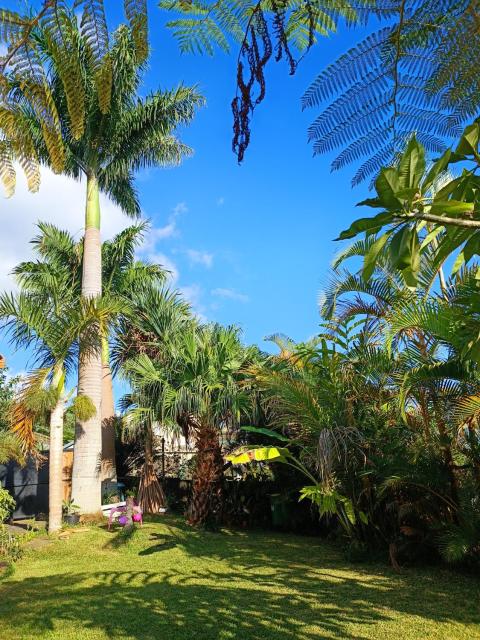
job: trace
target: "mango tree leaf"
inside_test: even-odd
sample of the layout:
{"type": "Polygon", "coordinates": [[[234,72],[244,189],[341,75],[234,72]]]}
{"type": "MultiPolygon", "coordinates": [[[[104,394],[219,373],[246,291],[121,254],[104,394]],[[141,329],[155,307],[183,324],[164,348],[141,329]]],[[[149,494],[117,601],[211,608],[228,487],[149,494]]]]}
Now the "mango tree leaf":
{"type": "Polygon", "coordinates": [[[360,218],[353,222],[349,229],[342,231],[337,240],[351,239],[362,232],[375,233],[384,226],[391,223],[394,217],[392,213],[384,211],[373,217],[367,218],[360,218]]]}
{"type": "Polygon", "coordinates": [[[395,195],[398,199],[404,201],[412,201],[417,194],[419,193],[419,189],[418,186],[416,187],[406,188],[398,190],[395,195]]]}
{"type": "Polygon", "coordinates": [[[428,172],[423,182],[422,187],[422,192],[425,193],[429,190],[439,175],[441,175],[448,165],[452,156],[452,152],[451,149],[447,149],[442,155],[442,156],[435,161],[428,172]]]}
{"type": "Polygon", "coordinates": [[[445,228],[441,225],[436,225],[434,229],[427,234],[427,235],[424,239],[421,244],[420,250],[422,250],[428,246],[444,229],[445,228]]]}
{"type": "Polygon", "coordinates": [[[400,159],[398,170],[399,184],[400,188],[417,188],[425,170],[425,152],[423,147],[417,140],[414,135],[408,143],[406,148],[400,159]]]}
{"type": "Polygon", "coordinates": [[[387,209],[398,210],[402,208],[402,203],[396,198],[395,194],[400,188],[398,172],[395,168],[390,167],[388,168],[383,168],[376,179],[375,186],[381,205],[387,209]]]}
{"type": "Polygon", "coordinates": [[[396,232],[391,241],[390,246],[390,252],[393,266],[401,270],[410,267],[411,261],[411,246],[412,232],[411,228],[405,225],[400,230],[396,232]]]}
{"type": "Polygon", "coordinates": [[[466,155],[476,155],[479,142],[480,134],[480,127],[478,121],[465,128],[460,141],[456,149],[456,153],[466,155]]]}
{"type": "Polygon", "coordinates": [[[445,214],[450,215],[458,215],[464,213],[468,213],[472,212],[474,208],[474,204],[470,202],[462,202],[455,200],[441,201],[435,200],[432,204],[430,209],[430,213],[437,215],[445,214]]]}
{"type": "Polygon", "coordinates": [[[474,255],[480,255],[480,232],[476,231],[472,237],[467,241],[463,249],[464,259],[465,257],[465,263],[467,263],[471,260],[474,255]]]}
{"type": "Polygon", "coordinates": [[[457,256],[453,265],[451,273],[454,275],[458,272],[465,263],[465,258],[464,251],[461,251],[457,256]]]}
{"type": "Polygon", "coordinates": [[[358,203],[357,202],[357,206],[368,206],[374,208],[379,208],[382,206],[380,201],[379,198],[368,198],[364,200],[358,203]]]}
{"type": "Polygon", "coordinates": [[[365,282],[367,282],[373,274],[378,256],[384,247],[388,240],[392,232],[387,232],[381,236],[373,243],[364,257],[364,260],[362,272],[362,276],[365,282]]]}

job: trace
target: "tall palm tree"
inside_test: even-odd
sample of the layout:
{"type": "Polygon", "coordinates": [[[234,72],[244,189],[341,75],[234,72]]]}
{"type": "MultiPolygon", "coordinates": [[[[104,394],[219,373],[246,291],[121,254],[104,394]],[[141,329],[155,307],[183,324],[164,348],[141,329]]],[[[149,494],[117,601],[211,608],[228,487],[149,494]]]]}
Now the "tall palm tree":
{"type": "MultiPolygon", "coordinates": [[[[82,297],[96,300],[102,295],[102,278],[100,224],[100,192],[107,194],[128,215],[139,216],[140,208],[133,182],[134,172],[145,167],[177,164],[192,151],[174,136],[175,128],[190,122],[197,107],[204,101],[195,89],[181,86],[173,91],[152,93],[145,98],[137,97],[146,55],[139,55],[134,33],[124,25],[115,31],[111,44],[106,24],[100,33],[92,28],[87,10],[80,26],[74,13],[59,4],[55,12],[48,14],[30,30],[23,46],[18,49],[10,69],[4,79],[0,115],[0,127],[5,143],[4,174],[12,187],[12,153],[26,168],[30,186],[34,191],[39,185],[38,162],[75,179],[86,178],[85,230],[82,273],[82,297]]],[[[97,413],[89,420],[77,422],[72,488],[74,498],[85,512],[96,512],[100,506],[100,489],[102,356],[100,348],[97,353],[80,353],[78,390],[92,399],[97,413]]]]}
{"type": "MultiPolygon", "coordinates": [[[[19,263],[12,272],[23,289],[40,296],[44,296],[47,303],[58,295],[60,281],[63,288],[63,295],[74,301],[81,297],[81,271],[83,247],[83,237],[77,241],[68,233],[48,223],[38,223],[39,233],[32,241],[38,260],[19,263]]],[[[122,300],[124,304],[120,315],[124,316],[137,297],[150,288],[157,288],[165,281],[165,272],[160,265],[148,263],[135,258],[135,250],[141,243],[148,228],[148,222],[142,222],[126,228],[111,239],[102,243],[102,273],[104,295],[122,300]]],[[[102,451],[101,480],[105,485],[116,479],[115,456],[114,402],[110,358],[109,334],[102,332],[102,451]]],[[[115,325],[109,325],[113,331],[115,325]]]]}

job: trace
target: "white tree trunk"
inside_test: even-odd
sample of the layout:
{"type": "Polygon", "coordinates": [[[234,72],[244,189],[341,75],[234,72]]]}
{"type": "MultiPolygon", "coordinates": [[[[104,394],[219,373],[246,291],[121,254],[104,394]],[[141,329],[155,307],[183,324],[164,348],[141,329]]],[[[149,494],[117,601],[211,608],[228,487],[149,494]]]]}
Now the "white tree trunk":
{"type": "MultiPolygon", "coordinates": [[[[97,513],[101,506],[101,463],[102,441],[101,416],[102,368],[101,346],[96,350],[91,350],[87,353],[79,356],[79,371],[78,394],[89,396],[95,407],[96,415],[88,420],[77,420],[75,434],[74,460],[72,474],[72,497],[75,503],[79,505],[81,513],[97,513]]],[[[84,243],[82,286],[82,295],[86,298],[91,299],[100,297],[102,292],[102,274],[99,195],[98,182],[94,176],[89,176],[87,182],[86,224],[84,243]]]]}
{"type": "Polygon", "coordinates": [[[49,510],[48,527],[49,533],[57,531],[62,527],[63,480],[63,437],[64,415],[64,399],[62,393],[55,407],[50,414],[50,439],[49,462],[49,510]]]}
{"type": "Polygon", "coordinates": [[[112,377],[108,359],[108,350],[103,348],[102,353],[103,360],[102,389],[102,454],[101,477],[102,482],[107,490],[109,484],[116,482],[115,445],[115,435],[114,420],[115,416],[112,377]]]}

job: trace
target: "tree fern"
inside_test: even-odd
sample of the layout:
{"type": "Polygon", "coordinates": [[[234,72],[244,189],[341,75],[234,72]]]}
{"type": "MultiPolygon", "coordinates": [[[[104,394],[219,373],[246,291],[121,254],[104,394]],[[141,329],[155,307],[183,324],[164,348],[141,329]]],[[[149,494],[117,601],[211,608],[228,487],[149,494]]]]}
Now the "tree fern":
{"type": "Polygon", "coordinates": [[[381,15],[388,14],[390,1],[359,0],[351,2],[344,0],[322,0],[318,3],[307,0],[215,0],[211,2],[196,0],[187,3],[182,0],[161,0],[160,7],[166,10],[181,15],[168,23],[183,52],[212,54],[218,48],[227,52],[234,46],[239,47],[237,67],[237,91],[232,103],[234,122],[233,149],[241,163],[250,141],[250,122],[253,111],[264,100],[266,93],[265,69],[270,62],[284,60],[290,73],[294,74],[301,59],[316,42],[319,36],[324,36],[336,31],[339,21],[343,20],[348,24],[363,23],[371,12],[381,15]]]}
{"type": "Polygon", "coordinates": [[[429,151],[440,153],[459,132],[465,119],[478,113],[480,104],[480,85],[476,65],[480,33],[477,0],[392,0],[388,17],[393,19],[389,25],[376,30],[326,68],[312,83],[303,95],[302,108],[322,108],[321,112],[308,130],[315,154],[341,150],[332,162],[331,170],[337,170],[353,163],[361,162],[352,179],[353,186],[376,174],[381,167],[394,161],[413,132],[429,151]]]}

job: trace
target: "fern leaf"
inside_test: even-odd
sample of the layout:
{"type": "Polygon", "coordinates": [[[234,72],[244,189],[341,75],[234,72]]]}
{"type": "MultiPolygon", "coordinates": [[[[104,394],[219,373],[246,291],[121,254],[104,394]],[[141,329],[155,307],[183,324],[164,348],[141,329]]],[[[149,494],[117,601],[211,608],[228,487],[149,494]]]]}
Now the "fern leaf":
{"type": "Polygon", "coordinates": [[[89,49],[92,67],[95,73],[95,77],[100,111],[107,114],[110,108],[112,81],[112,65],[109,53],[109,37],[103,0],[76,0],[75,7],[83,7],[81,22],[81,31],[89,49]]]}
{"type": "Polygon", "coordinates": [[[5,188],[6,198],[10,197],[15,193],[16,179],[16,174],[12,160],[11,147],[5,140],[0,143],[0,178],[5,188]]]}
{"type": "Polygon", "coordinates": [[[136,51],[137,59],[139,62],[143,62],[147,59],[149,50],[148,41],[148,25],[147,0],[124,0],[124,7],[126,16],[129,22],[136,51]]]}
{"type": "Polygon", "coordinates": [[[62,0],[45,15],[42,23],[48,48],[55,63],[56,70],[64,88],[71,124],[70,128],[72,136],[76,140],[80,139],[83,135],[85,123],[85,89],[81,63],[78,36],[78,32],[74,23],[75,17],[70,14],[62,0]]]}

